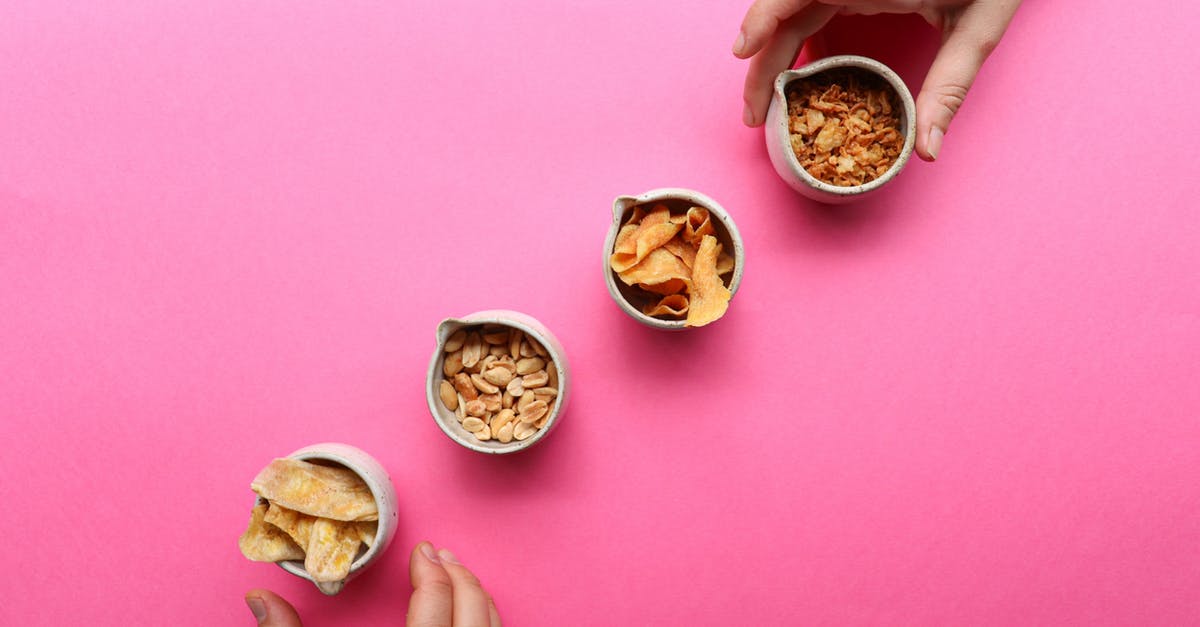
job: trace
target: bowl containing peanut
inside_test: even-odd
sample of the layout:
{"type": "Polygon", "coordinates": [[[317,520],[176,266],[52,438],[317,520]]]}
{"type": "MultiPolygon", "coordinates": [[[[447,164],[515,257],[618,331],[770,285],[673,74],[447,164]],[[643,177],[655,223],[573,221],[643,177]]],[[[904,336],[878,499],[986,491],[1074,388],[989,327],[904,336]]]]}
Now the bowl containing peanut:
{"type": "Polygon", "coordinates": [[[852,201],[876,191],[895,178],[909,160],[915,144],[915,104],[911,94],[899,76],[884,64],[869,58],[851,55],[842,55],[822,59],[800,68],[783,72],[777,77],[765,127],[765,140],[772,164],[781,178],[800,194],[820,202],[835,204],[852,201]]]}
{"type": "Polygon", "coordinates": [[[437,328],[437,345],[427,373],[427,404],[437,424],[449,438],[468,449],[486,454],[507,454],[523,450],[543,440],[551,431],[566,408],[570,389],[570,371],[562,345],[541,322],[523,313],[505,310],[490,310],[442,321],[437,328]]]}

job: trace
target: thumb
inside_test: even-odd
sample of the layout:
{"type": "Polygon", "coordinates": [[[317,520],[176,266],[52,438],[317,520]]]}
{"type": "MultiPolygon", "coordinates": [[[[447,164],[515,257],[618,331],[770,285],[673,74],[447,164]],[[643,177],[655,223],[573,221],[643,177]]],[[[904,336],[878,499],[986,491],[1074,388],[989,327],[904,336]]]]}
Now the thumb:
{"type": "Polygon", "coordinates": [[[302,623],[296,611],[286,600],[272,592],[260,589],[255,589],[246,593],[245,602],[256,619],[258,625],[265,627],[302,627],[302,623]]]}
{"type": "Polygon", "coordinates": [[[932,64],[916,101],[917,111],[916,151],[921,158],[930,161],[935,160],[941,149],[942,139],[982,66],[1003,35],[1018,5],[1019,0],[1002,0],[994,2],[974,2],[957,13],[947,16],[944,21],[943,43],[932,64]]]}

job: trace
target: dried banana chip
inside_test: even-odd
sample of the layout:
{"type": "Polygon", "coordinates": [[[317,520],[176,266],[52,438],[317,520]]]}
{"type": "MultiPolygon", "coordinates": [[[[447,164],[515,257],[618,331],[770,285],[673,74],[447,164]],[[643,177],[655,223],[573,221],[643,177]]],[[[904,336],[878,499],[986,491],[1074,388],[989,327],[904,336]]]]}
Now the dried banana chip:
{"type": "Polygon", "coordinates": [[[267,503],[259,503],[253,508],[251,518],[247,529],[239,539],[239,547],[244,556],[253,561],[271,562],[303,559],[305,555],[304,550],[285,533],[278,528],[265,522],[264,518],[268,508],[267,503]]]}
{"type": "Polygon", "coordinates": [[[354,523],[323,518],[318,518],[313,526],[312,532],[305,559],[305,568],[315,582],[337,582],[346,578],[361,543],[358,530],[354,523]]]}
{"type": "Polygon", "coordinates": [[[277,503],[271,503],[264,517],[265,522],[278,528],[292,538],[299,547],[307,547],[310,543],[312,527],[318,518],[285,508],[277,503]]]}
{"type": "Polygon", "coordinates": [[[369,488],[355,473],[345,468],[322,466],[294,459],[280,458],[272,461],[251,483],[251,489],[264,498],[292,510],[319,517],[348,521],[378,520],[378,511],[374,498],[369,488]]]}
{"type": "Polygon", "coordinates": [[[368,547],[373,546],[376,538],[378,523],[374,521],[360,521],[355,524],[361,542],[368,547]]]}

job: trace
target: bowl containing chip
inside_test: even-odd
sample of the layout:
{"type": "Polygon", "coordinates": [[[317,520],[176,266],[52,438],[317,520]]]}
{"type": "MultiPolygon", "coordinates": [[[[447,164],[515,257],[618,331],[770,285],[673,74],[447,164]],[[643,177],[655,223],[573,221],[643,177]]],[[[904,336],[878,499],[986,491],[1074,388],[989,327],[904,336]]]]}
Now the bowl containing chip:
{"type": "Polygon", "coordinates": [[[250,524],[239,540],[239,549],[250,560],[275,562],[287,572],[313,582],[323,594],[335,595],[386,552],[395,535],[398,521],[397,497],[387,472],[378,461],[360,449],[346,444],[323,443],[306,447],[271,462],[251,481],[251,488],[256,494],[250,524]]]}
{"type": "Polygon", "coordinates": [[[875,192],[895,178],[909,160],[915,144],[915,103],[907,87],[896,73],[880,62],[863,56],[841,55],[819,60],[797,69],[782,72],[776,79],[764,130],[767,150],[776,172],[790,186],[804,196],[823,203],[838,204],[853,201],[875,192]]]}
{"type": "Polygon", "coordinates": [[[604,277],[611,297],[621,310],[639,323],[661,330],[680,330],[709,325],[724,315],[741,282],[744,264],[744,246],[741,236],[729,214],[713,199],[696,191],[679,188],[660,188],[635,196],[620,196],[614,200],[612,218],[604,246],[604,277]]]}
{"type": "Polygon", "coordinates": [[[441,321],[436,332],[437,344],[427,372],[427,401],[431,414],[440,428],[451,440],[472,451],[496,455],[519,452],[544,440],[558,423],[568,403],[570,388],[570,368],[562,345],[546,326],[529,315],[509,310],[490,310],[441,321]]]}

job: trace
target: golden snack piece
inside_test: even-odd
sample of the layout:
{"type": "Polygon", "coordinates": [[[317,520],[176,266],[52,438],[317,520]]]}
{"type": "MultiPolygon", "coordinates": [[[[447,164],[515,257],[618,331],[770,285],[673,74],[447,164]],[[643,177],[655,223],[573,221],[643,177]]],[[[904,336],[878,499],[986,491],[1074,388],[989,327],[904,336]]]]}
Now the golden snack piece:
{"type": "Polygon", "coordinates": [[[664,316],[681,317],[687,315],[689,307],[689,302],[687,296],[680,294],[673,294],[664,297],[659,301],[646,309],[644,313],[651,316],[664,316]]]}
{"type": "Polygon", "coordinates": [[[683,261],[664,248],[655,248],[645,259],[636,265],[623,272],[618,273],[618,277],[627,285],[653,285],[675,280],[690,284],[692,271],[685,265],[683,261]]]}
{"type": "Polygon", "coordinates": [[[361,541],[356,523],[322,518],[318,518],[313,525],[310,541],[305,554],[305,568],[315,582],[335,582],[343,580],[348,576],[352,562],[357,554],[361,541]]]}
{"type": "Polygon", "coordinates": [[[367,547],[373,546],[377,533],[378,523],[374,521],[360,521],[355,523],[359,538],[363,544],[367,547]]]}
{"type": "Polygon", "coordinates": [[[638,289],[637,294],[644,297],[633,303],[649,316],[671,319],[683,318],[686,326],[703,326],[721,317],[727,309],[731,293],[720,276],[734,271],[735,259],[724,252],[716,237],[716,228],[708,210],[696,205],[674,213],[665,205],[658,204],[648,214],[640,207],[635,207],[630,218],[619,231],[613,253],[610,257],[610,267],[624,284],[638,289]],[[706,283],[702,289],[696,282],[702,277],[706,283]],[[704,259],[699,258],[701,249],[706,251],[704,259]]]}
{"type": "Polygon", "coordinates": [[[314,516],[345,521],[378,520],[378,511],[374,498],[369,488],[354,472],[344,468],[322,466],[294,459],[280,458],[272,461],[251,483],[251,489],[265,499],[296,511],[314,516]]]}
{"type": "Polygon", "coordinates": [[[310,543],[312,527],[318,518],[288,509],[276,503],[271,503],[264,517],[264,521],[288,534],[299,547],[307,547],[310,543]]]}
{"type": "Polygon", "coordinates": [[[868,73],[850,70],[837,70],[822,73],[791,83],[787,90],[789,126],[792,149],[801,167],[815,178],[829,184],[843,187],[862,185],[883,175],[898,159],[904,145],[904,137],[900,130],[900,105],[895,91],[881,78],[868,73]]]}
{"type": "Polygon", "coordinates": [[[704,235],[696,256],[693,272],[694,291],[687,314],[687,326],[703,326],[720,318],[727,309],[731,294],[717,273],[717,261],[721,246],[713,235],[704,235]]]}
{"type": "Polygon", "coordinates": [[[268,507],[265,502],[254,506],[248,527],[239,539],[239,548],[245,557],[253,561],[272,562],[287,560],[303,559],[305,555],[304,550],[287,534],[264,520],[268,507]]]}

